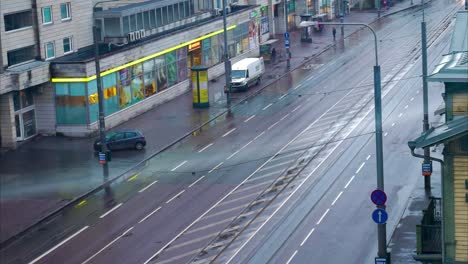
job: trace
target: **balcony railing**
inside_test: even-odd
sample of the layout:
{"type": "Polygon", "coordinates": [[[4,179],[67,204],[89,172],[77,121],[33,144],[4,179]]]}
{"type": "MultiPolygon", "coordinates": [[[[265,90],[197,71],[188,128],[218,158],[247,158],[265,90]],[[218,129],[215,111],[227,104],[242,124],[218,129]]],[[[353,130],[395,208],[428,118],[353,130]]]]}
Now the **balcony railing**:
{"type": "Polygon", "coordinates": [[[441,199],[437,198],[431,197],[430,202],[427,209],[423,211],[423,217],[420,225],[416,225],[416,238],[417,242],[415,259],[420,260],[426,260],[430,259],[435,260],[439,259],[441,255],[442,236],[441,227],[442,218],[441,209],[441,199]]]}

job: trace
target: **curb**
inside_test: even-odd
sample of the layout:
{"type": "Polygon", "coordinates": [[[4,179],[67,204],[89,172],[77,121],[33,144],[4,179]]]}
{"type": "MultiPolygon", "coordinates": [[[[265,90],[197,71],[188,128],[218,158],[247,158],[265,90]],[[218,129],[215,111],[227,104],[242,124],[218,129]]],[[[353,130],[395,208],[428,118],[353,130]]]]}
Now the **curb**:
{"type": "MultiPolygon", "coordinates": [[[[91,190],[74,198],[70,201],[50,213],[11,237],[0,243],[0,251],[11,244],[16,240],[39,225],[45,222],[58,214],[65,209],[75,205],[80,201],[104,189],[119,179],[127,179],[146,166],[146,162],[166,150],[175,145],[197,131],[202,129],[205,126],[214,121],[221,116],[229,113],[229,109],[223,110],[207,121],[199,125],[185,134],[139,162],[126,171],[103,183],[91,190]]],[[[248,95],[230,107],[233,108],[241,104],[245,101],[255,96],[272,84],[280,80],[293,71],[301,67],[315,58],[327,51],[337,44],[332,44],[324,47],[324,49],[317,53],[302,61],[296,66],[281,74],[274,80],[268,83],[263,87],[248,95]]],[[[371,24],[385,17],[404,11],[421,6],[419,3],[406,8],[385,14],[380,17],[375,19],[367,24],[371,24]]],[[[343,38],[347,38],[352,35],[363,29],[361,27],[343,38]]],[[[427,4],[433,0],[428,0],[427,4]]]]}

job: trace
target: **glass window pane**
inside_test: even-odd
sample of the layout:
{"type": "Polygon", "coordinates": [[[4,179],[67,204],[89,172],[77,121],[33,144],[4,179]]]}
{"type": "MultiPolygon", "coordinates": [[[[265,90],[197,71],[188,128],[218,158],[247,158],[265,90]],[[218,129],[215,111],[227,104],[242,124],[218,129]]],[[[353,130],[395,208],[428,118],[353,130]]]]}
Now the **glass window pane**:
{"type": "Polygon", "coordinates": [[[137,13],[137,29],[144,29],[143,20],[143,14],[141,13],[137,13]]]}
{"type": "Polygon", "coordinates": [[[69,19],[71,16],[70,11],[71,3],[64,3],[60,5],[61,14],[61,18],[62,20],[67,19],[69,19]]]}
{"type": "Polygon", "coordinates": [[[53,22],[52,21],[51,7],[43,7],[42,10],[43,23],[45,24],[53,22]]]}
{"type": "Polygon", "coordinates": [[[173,5],[169,5],[167,9],[167,15],[168,23],[172,23],[173,21],[173,5]]]}
{"type": "Polygon", "coordinates": [[[156,11],[156,17],[157,27],[161,26],[162,25],[163,25],[162,19],[161,8],[157,8],[156,11]]]}
{"type": "Polygon", "coordinates": [[[130,15],[130,32],[136,31],[137,27],[136,22],[136,15],[130,15]]]}
{"type": "Polygon", "coordinates": [[[70,95],[73,96],[85,96],[86,94],[85,88],[85,84],[83,83],[70,83],[70,95]]]}
{"type": "Polygon", "coordinates": [[[55,56],[55,50],[53,42],[50,42],[46,44],[46,58],[49,59],[54,58],[55,56]]]}
{"type": "Polygon", "coordinates": [[[123,25],[123,31],[124,35],[127,35],[130,31],[129,18],[128,16],[124,16],[122,21],[123,25]]]}
{"type": "Polygon", "coordinates": [[[55,85],[56,95],[67,95],[69,94],[68,89],[68,83],[56,83],[55,85]]]}
{"type": "Polygon", "coordinates": [[[157,90],[158,92],[163,90],[167,88],[167,79],[166,66],[164,56],[160,56],[156,58],[155,59],[155,63],[156,71],[155,75],[157,90]]]}
{"type": "Polygon", "coordinates": [[[156,26],[156,21],[155,10],[151,10],[149,14],[150,14],[150,26],[151,28],[155,28],[156,26]]]}
{"type": "Polygon", "coordinates": [[[119,105],[120,109],[122,109],[132,104],[131,97],[132,99],[131,92],[130,72],[129,68],[127,68],[119,71],[118,75],[119,79],[119,86],[118,84],[119,90],[119,105]]]}
{"type": "Polygon", "coordinates": [[[161,11],[163,13],[161,14],[162,20],[162,24],[164,25],[168,23],[168,11],[167,11],[168,9],[166,5],[165,7],[163,7],[161,11]]]}
{"type": "Polygon", "coordinates": [[[63,39],[63,43],[64,53],[71,52],[72,50],[72,42],[70,37],[63,39]]]}
{"type": "Polygon", "coordinates": [[[179,13],[179,9],[178,4],[174,4],[174,21],[176,21],[180,20],[179,13]]]}
{"type": "Polygon", "coordinates": [[[29,27],[32,26],[32,11],[30,10],[25,10],[27,11],[22,11],[17,13],[9,14],[4,16],[5,27],[5,31],[8,31],[18,29],[25,27],[29,27]]]}
{"type": "Polygon", "coordinates": [[[29,46],[22,48],[18,49],[9,51],[7,51],[7,54],[8,66],[10,66],[24,62],[29,61],[34,59],[34,46],[29,46]]]}
{"type": "Polygon", "coordinates": [[[13,96],[14,110],[17,111],[21,109],[21,107],[19,92],[18,91],[14,91],[13,94],[13,96]]]}
{"type": "Polygon", "coordinates": [[[149,29],[151,28],[150,25],[150,15],[149,11],[147,11],[143,13],[144,17],[144,27],[145,29],[149,29]]]}
{"type": "Polygon", "coordinates": [[[191,16],[190,11],[190,6],[188,1],[185,1],[185,6],[184,4],[185,10],[185,15],[186,17],[191,16]]]}

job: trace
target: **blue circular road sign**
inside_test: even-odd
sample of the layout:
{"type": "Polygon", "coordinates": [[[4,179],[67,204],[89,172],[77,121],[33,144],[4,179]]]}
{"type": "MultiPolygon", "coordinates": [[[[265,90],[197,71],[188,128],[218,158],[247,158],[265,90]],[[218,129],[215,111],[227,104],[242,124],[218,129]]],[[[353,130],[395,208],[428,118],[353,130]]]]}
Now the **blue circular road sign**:
{"type": "Polygon", "coordinates": [[[388,218],[388,215],[386,211],[382,209],[376,209],[372,214],[372,218],[374,222],[378,224],[382,224],[386,222],[388,218]]]}
{"type": "Polygon", "coordinates": [[[380,206],[385,204],[387,200],[387,197],[385,192],[377,189],[378,190],[374,190],[371,194],[371,199],[374,204],[380,206]]]}

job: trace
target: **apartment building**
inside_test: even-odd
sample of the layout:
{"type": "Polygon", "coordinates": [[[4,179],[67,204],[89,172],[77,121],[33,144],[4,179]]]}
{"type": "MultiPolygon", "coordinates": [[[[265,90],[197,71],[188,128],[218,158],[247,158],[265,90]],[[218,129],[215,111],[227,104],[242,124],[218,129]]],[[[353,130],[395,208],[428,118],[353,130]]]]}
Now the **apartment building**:
{"type": "Polygon", "coordinates": [[[91,1],[73,0],[17,0],[13,1],[1,0],[0,5],[0,141],[0,147],[15,148],[17,143],[28,139],[40,133],[53,134],[55,112],[54,107],[53,92],[50,82],[50,64],[53,59],[72,53],[81,48],[92,44],[91,24],[92,6],[91,1]]]}
{"type": "MultiPolygon", "coordinates": [[[[93,10],[98,1],[84,0],[24,0],[12,1],[0,0],[0,65],[0,147],[15,148],[19,143],[39,134],[54,135],[58,133],[68,136],[86,136],[97,132],[98,103],[93,48],[92,25],[97,27],[101,67],[101,81],[104,92],[104,104],[107,128],[112,127],[179,95],[190,89],[189,75],[191,66],[202,64],[210,67],[209,78],[215,78],[224,73],[223,58],[224,42],[220,0],[125,0],[103,3],[93,10]]],[[[268,0],[250,1],[228,1],[227,18],[229,56],[234,62],[244,57],[259,56],[259,44],[270,37],[268,0]]]]}

